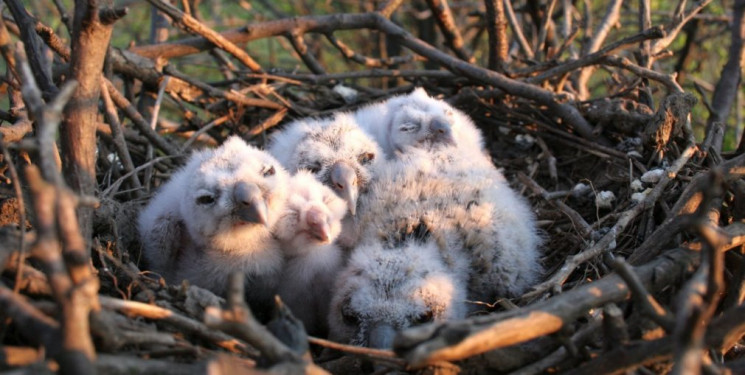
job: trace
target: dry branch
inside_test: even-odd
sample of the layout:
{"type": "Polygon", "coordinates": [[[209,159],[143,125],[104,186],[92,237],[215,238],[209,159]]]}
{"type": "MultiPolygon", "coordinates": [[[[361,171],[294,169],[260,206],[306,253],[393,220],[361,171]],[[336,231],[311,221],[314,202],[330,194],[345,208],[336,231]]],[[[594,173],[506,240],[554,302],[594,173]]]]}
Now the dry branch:
{"type": "MultiPolygon", "coordinates": [[[[100,96],[102,72],[107,49],[101,47],[108,45],[113,29],[113,22],[116,18],[100,18],[101,9],[96,1],[76,0],[73,22],[70,68],[69,76],[79,84],[65,109],[60,134],[64,174],[67,184],[76,192],[83,195],[93,195],[96,189],[96,125],[98,121],[98,101],[100,96]]],[[[80,224],[83,230],[83,237],[89,244],[92,234],[92,212],[90,208],[83,207],[78,210],[80,224]]]]}
{"type": "MultiPolygon", "coordinates": [[[[592,283],[565,292],[559,295],[523,308],[482,317],[474,317],[467,320],[409,329],[400,333],[394,342],[394,349],[414,366],[420,366],[433,361],[452,361],[466,358],[491,350],[523,342],[558,331],[592,308],[611,302],[620,302],[629,297],[629,291],[626,285],[618,275],[611,275],[592,283]]],[[[683,250],[673,250],[664,257],[637,269],[636,273],[647,288],[652,291],[658,290],[684,274],[696,257],[683,250]]]]}
{"type": "Polygon", "coordinates": [[[217,47],[222,49],[234,56],[243,64],[254,72],[261,73],[262,69],[258,63],[243,50],[221,35],[210,28],[206,26],[190,15],[184,13],[167,3],[157,0],[147,0],[150,4],[162,11],[170,17],[176,22],[182,25],[192,32],[201,35],[217,47]]]}
{"type": "Polygon", "coordinates": [[[485,0],[486,16],[486,27],[488,35],[489,48],[488,57],[488,68],[492,70],[498,70],[504,68],[503,64],[507,63],[508,57],[507,22],[505,14],[505,3],[501,0],[485,0]]]}
{"type": "MultiPolygon", "coordinates": [[[[371,362],[382,372],[448,373],[482,371],[609,373],[636,369],[642,373],[689,362],[687,369],[714,372],[738,368],[745,325],[740,305],[745,291],[743,256],[745,189],[742,153],[721,153],[716,138],[724,132],[708,131],[696,157],[692,128],[703,122],[691,110],[690,82],[707,86],[693,71],[684,80],[685,60],[695,58],[707,68],[712,38],[731,20],[733,40],[739,38],[741,0],[730,18],[700,13],[710,1],[679,1],[672,16],[654,10],[654,3],[612,1],[602,8],[565,0],[527,1],[512,9],[513,1],[451,2],[433,0],[414,4],[391,0],[374,5],[322,4],[325,15],[314,15],[315,1],[280,9],[265,1],[244,15],[231,13],[230,21],[253,19],[240,28],[217,33],[227,19],[218,10],[225,2],[176,1],[183,11],[162,0],[148,0],[154,22],[162,10],[187,32],[167,42],[170,25],[153,23],[151,44],[121,49],[108,47],[113,23],[126,13],[122,10],[98,9],[98,1],[76,1],[74,21],[61,2],[28,5],[6,0],[13,18],[0,19],[0,50],[8,68],[2,83],[10,104],[0,110],[0,225],[2,272],[0,306],[6,314],[0,364],[33,373],[58,365],[63,373],[256,373],[279,374],[323,371],[355,373],[371,362]],[[532,202],[546,240],[543,259],[548,278],[532,292],[509,301],[474,301],[485,313],[460,320],[406,329],[397,337],[395,350],[364,348],[307,336],[288,315],[281,314],[280,323],[292,323],[292,340],[255,322],[243,301],[242,282],[235,285],[224,308],[208,307],[207,319],[227,334],[200,322],[204,306],[214,306],[217,297],[194,288],[167,286],[139,263],[136,216],[151,192],[141,186],[161,186],[193,148],[213,146],[235,133],[260,146],[284,123],[306,115],[328,116],[419,87],[465,111],[483,131],[486,150],[511,182],[521,181],[532,202]],[[62,149],[65,171],[85,169],[102,202],[95,218],[93,260],[89,256],[85,220],[77,221],[75,210],[92,205],[94,190],[72,192],[64,185],[56,139],[64,105],[71,95],[74,103],[59,138],[65,143],[75,136],[88,142],[78,150],[62,149]],[[662,58],[683,27],[695,18],[700,20],[675,69],[662,58]],[[599,210],[590,195],[569,193],[579,181],[617,194],[614,208],[599,210]],[[712,173],[726,182],[717,198],[706,197],[712,173]],[[646,171],[666,168],[660,180],[633,181],[646,171]],[[85,125],[85,134],[69,131],[70,121],[85,125]],[[437,47],[435,19],[446,40],[437,47]],[[26,181],[13,173],[16,163],[27,173],[26,181]],[[629,26],[629,11],[638,12],[639,22],[629,26]],[[57,17],[70,33],[56,33],[57,17]],[[31,244],[27,262],[20,239],[31,244]],[[639,268],[633,268],[619,259],[624,254],[639,268]],[[29,212],[30,231],[20,213],[29,212]],[[307,342],[324,349],[309,352],[307,342]],[[704,362],[707,349],[714,361],[704,362]],[[529,355],[532,344],[542,349],[529,355]]],[[[741,61],[734,42],[730,61],[741,61]]],[[[735,100],[733,92],[722,90],[724,100],[735,100]]],[[[707,108],[715,115],[719,96],[707,108]]],[[[239,1],[231,9],[253,5],[239,1]]]]}
{"type": "Polygon", "coordinates": [[[650,193],[640,202],[623,213],[607,234],[594,244],[569,258],[560,269],[546,281],[533,288],[534,290],[528,293],[528,297],[537,297],[550,290],[560,290],[561,286],[571,274],[577,266],[598,256],[605,252],[612,250],[617,246],[617,240],[636,217],[647,209],[652,207],[661,196],[670,182],[675,179],[676,175],[684,166],[693,155],[697,148],[695,145],[690,145],[675,162],[671,167],[666,170],[665,174],[650,193]]]}
{"type": "Polygon", "coordinates": [[[187,333],[194,334],[223,348],[232,352],[243,353],[250,355],[256,355],[255,351],[233,337],[211,329],[202,323],[167,309],[134,301],[128,301],[107,297],[101,297],[100,300],[102,308],[116,311],[129,316],[136,316],[154,320],[175,326],[187,333]]]}
{"type": "Polygon", "coordinates": [[[426,3],[434,14],[435,19],[443,34],[449,48],[454,51],[459,58],[465,61],[474,62],[471,52],[465,48],[464,42],[458,27],[455,22],[452,12],[446,0],[426,0],[426,3]]]}

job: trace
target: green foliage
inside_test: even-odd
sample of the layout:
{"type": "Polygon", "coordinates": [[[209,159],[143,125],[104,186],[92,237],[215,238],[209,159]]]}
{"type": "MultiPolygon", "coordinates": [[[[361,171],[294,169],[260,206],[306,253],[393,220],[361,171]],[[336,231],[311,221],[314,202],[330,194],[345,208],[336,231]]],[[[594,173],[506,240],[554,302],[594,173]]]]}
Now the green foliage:
{"type": "MultiPolygon", "coordinates": [[[[219,31],[236,28],[254,22],[277,19],[277,14],[290,16],[319,15],[349,12],[371,11],[381,6],[382,1],[367,2],[314,0],[295,2],[251,2],[243,1],[199,1],[194,13],[207,25],[219,31]]],[[[732,5],[732,1],[710,3],[702,13],[709,18],[700,22],[693,47],[682,69],[681,85],[686,91],[695,92],[694,82],[700,82],[705,89],[715,85],[728,56],[730,33],[725,17],[732,5]]],[[[286,72],[309,72],[286,38],[278,37],[253,41],[245,46],[249,54],[265,67],[286,72]]],[[[130,44],[141,45],[149,44],[151,6],[145,1],[119,1],[114,5],[127,5],[130,14],[117,22],[111,43],[115,48],[127,48],[130,44]]],[[[476,33],[483,24],[483,3],[451,0],[450,5],[461,32],[469,38],[467,47],[473,52],[477,65],[486,66],[488,43],[486,32],[476,33]]],[[[607,11],[610,0],[604,1],[576,2],[572,24],[581,29],[575,40],[556,57],[560,62],[572,58],[596,29],[607,11]],[[587,27],[583,18],[586,4],[590,5],[589,13],[592,21],[589,34],[584,32],[587,27]]],[[[307,34],[305,40],[314,55],[329,73],[349,72],[369,69],[361,65],[348,61],[321,35],[307,34]]],[[[385,40],[377,32],[366,30],[335,31],[334,35],[363,56],[380,57],[385,50],[385,40]]],[[[181,71],[205,81],[219,81],[224,79],[213,58],[206,53],[171,60],[181,71]]],[[[404,2],[392,18],[415,35],[430,13],[422,1],[404,2]]],[[[606,44],[639,32],[638,19],[638,2],[625,2],[621,11],[621,18],[606,39],[606,44]]],[[[24,0],[26,7],[44,23],[53,27],[61,37],[70,38],[52,1],[24,0]]],[[[652,69],[667,74],[673,73],[688,35],[684,29],[669,47],[673,56],[658,60],[652,69]]],[[[611,94],[608,83],[616,69],[597,69],[590,81],[591,97],[596,98],[611,94]]],[[[677,2],[652,0],[652,25],[669,25],[677,2]]],[[[698,104],[693,113],[693,123],[699,135],[709,115],[703,104],[698,104]]],[[[538,29],[531,25],[530,18],[526,16],[522,20],[524,33],[532,45],[536,45],[538,29]]],[[[563,11],[559,1],[554,12],[557,43],[561,44],[564,39],[560,29],[563,22],[563,11]]],[[[735,146],[735,109],[728,121],[726,148],[735,146]]],[[[417,35],[443,50],[447,50],[437,29],[435,35],[417,35]]],[[[656,83],[652,83],[656,103],[664,97],[666,90],[656,83]]],[[[421,69],[426,65],[422,60],[397,66],[401,69],[421,69]]],[[[384,80],[358,80],[347,83],[363,83],[369,86],[385,87],[384,80]]],[[[191,36],[185,32],[171,27],[170,41],[191,36]]],[[[62,1],[72,17],[73,0],[62,1]]],[[[632,48],[617,53],[633,60],[632,48]]],[[[514,60],[510,68],[519,69],[523,63],[514,60]]],[[[514,2],[513,6],[519,11],[525,2],[514,2]]],[[[623,73],[630,81],[636,77],[623,73]]],[[[232,61],[237,67],[241,66],[236,60],[232,61]]],[[[708,101],[712,92],[706,91],[708,101]]],[[[508,33],[511,38],[513,33],[508,27],[508,33]]]]}

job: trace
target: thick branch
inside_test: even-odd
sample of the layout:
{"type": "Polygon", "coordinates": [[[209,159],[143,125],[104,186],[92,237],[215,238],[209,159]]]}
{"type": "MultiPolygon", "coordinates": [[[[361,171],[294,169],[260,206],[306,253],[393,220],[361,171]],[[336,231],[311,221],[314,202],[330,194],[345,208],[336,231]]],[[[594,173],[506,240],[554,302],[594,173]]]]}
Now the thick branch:
{"type": "MultiPolygon", "coordinates": [[[[731,43],[728,52],[728,59],[722,70],[711,101],[712,110],[707,121],[707,131],[713,127],[716,122],[721,122],[726,123],[737,93],[741,80],[741,73],[745,60],[745,51],[743,47],[743,43],[745,38],[745,0],[735,0],[733,7],[733,18],[731,34],[731,43]]],[[[717,132],[712,142],[712,147],[717,153],[721,152],[724,136],[724,132],[717,132]]]]}
{"type": "MultiPolygon", "coordinates": [[[[475,317],[464,320],[413,328],[399,333],[394,342],[394,350],[405,358],[414,366],[421,366],[434,361],[448,361],[464,359],[487,351],[520,343],[542,336],[556,332],[592,308],[611,302],[619,302],[629,297],[629,291],[626,285],[618,275],[611,275],[594,282],[578,287],[547,300],[507,312],[475,317]]],[[[684,274],[695,258],[692,254],[682,250],[674,250],[665,257],[635,270],[640,279],[651,292],[665,287],[684,274]]]]}
{"type": "Polygon", "coordinates": [[[452,12],[446,0],[426,0],[427,4],[434,15],[435,19],[443,34],[447,45],[461,60],[473,62],[473,58],[470,52],[466,50],[463,39],[453,17],[452,12]]]}
{"type": "Polygon", "coordinates": [[[203,24],[193,17],[180,11],[180,10],[160,0],[146,0],[151,4],[165,13],[175,21],[185,26],[187,29],[204,37],[217,47],[222,49],[234,56],[246,66],[254,72],[261,73],[262,69],[258,63],[243,50],[228,39],[203,24]]]}
{"type": "Polygon", "coordinates": [[[507,22],[505,15],[504,3],[503,0],[485,0],[486,14],[486,27],[488,34],[489,47],[488,60],[488,68],[492,70],[499,70],[502,64],[506,62],[508,58],[507,22]]]}
{"type": "Polygon", "coordinates": [[[609,232],[593,245],[579,253],[572,256],[566,261],[559,271],[552,275],[550,279],[536,286],[532,292],[528,293],[529,296],[538,296],[549,290],[559,288],[579,265],[607,251],[612,250],[612,245],[639,214],[652,207],[661,196],[668,184],[673,181],[677,174],[693,155],[696,149],[696,145],[690,145],[683,153],[666,172],[666,173],[644,200],[623,213],[609,232]]]}
{"type": "Polygon", "coordinates": [[[23,5],[17,0],[5,0],[5,1],[19,28],[31,69],[37,83],[42,91],[45,100],[49,100],[56,94],[58,90],[52,79],[48,61],[46,61],[46,57],[44,44],[35,31],[35,23],[32,17],[27,12],[23,5]]]}
{"type": "MultiPolygon", "coordinates": [[[[98,17],[99,9],[95,2],[76,0],[75,5],[72,39],[72,53],[70,63],[70,77],[77,81],[78,85],[70,101],[66,107],[60,133],[61,153],[65,178],[68,184],[75,192],[85,195],[94,195],[96,188],[96,129],[98,121],[98,102],[100,95],[102,70],[113,27],[113,25],[102,23],[98,17]]],[[[79,218],[85,240],[90,242],[92,231],[92,209],[82,207],[79,212],[79,218]]]]}

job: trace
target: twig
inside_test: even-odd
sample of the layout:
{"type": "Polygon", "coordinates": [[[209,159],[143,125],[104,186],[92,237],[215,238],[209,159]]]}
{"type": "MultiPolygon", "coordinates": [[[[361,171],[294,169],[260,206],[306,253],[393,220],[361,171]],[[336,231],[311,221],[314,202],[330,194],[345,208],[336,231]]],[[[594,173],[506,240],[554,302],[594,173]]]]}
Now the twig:
{"type": "MultiPolygon", "coordinates": [[[[742,27],[745,15],[745,1],[740,0],[734,2],[732,11],[733,15],[733,22],[730,37],[731,42],[728,51],[728,57],[726,62],[722,69],[711,100],[712,109],[707,120],[707,130],[715,128],[717,122],[721,122],[726,123],[732,107],[735,102],[736,96],[741,78],[741,72],[743,65],[743,56],[745,32],[742,27]]],[[[719,133],[715,133],[712,143],[712,148],[716,154],[721,152],[724,139],[724,132],[719,133]]]]}
{"type": "MultiPolygon", "coordinates": [[[[474,317],[465,320],[408,329],[398,334],[394,342],[394,350],[405,358],[412,366],[417,367],[433,361],[451,361],[470,357],[494,349],[513,345],[556,332],[592,308],[611,302],[618,302],[628,298],[628,289],[619,276],[611,275],[540,302],[506,312],[474,317]]],[[[654,291],[667,287],[670,282],[684,273],[692,260],[691,254],[677,249],[664,258],[639,268],[637,273],[647,288],[654,291]]]]}
{"type": "Polygon", "coordinates": [[[25,297],[15,293],[0,282],[0,306],[6,315],[12,318],[22,335],[33,343],[45,346],[53,357],[59,352],[60,330],[60,326],[58,322],[43,313],[33,306],[25,297]]]}
{"type": "Polygon", "coordinates": [[[562,75],[585,66],[597,64],[605,56],[637,42],[646,40],[659,38],[664,35],[663,31],[658,27],[654,27],[641,33],[630,36],[609,44],[597,51],[576,59],[564,62],[538,75],[529,78],[526,82],[533,83],[540,83],[554,77],[562,75]]]}
{"type": "Polygon", "coordinates": [[[518,21],[512,6],[512,1],[508,0],[503,0],[504,9],[505,9],[508,21],[515,36],[521,48],[527,57],[531,60],[534,56],[534,52],[524,35],[522,31],[522,27],[518,21]]]}
{"type": "MultiPolygon", "coordinates": [[[[199,136],[205,133],[214,127],[222,124],[228,121],[230,117],[229,115],[226,115],[215,119],[206,124],[196,131],[191,135],[189,137],[184,143],[182,147],[182,152],[186,153],[189,149],[193,142],[199,138],[199,136]]],[[[284,110],[286,113],[286,107],[284,110]]]]}
{"type": "Polygon", "coordinates": [[[630,71],[638,76],[657,81],[663,84],[672,92],[684,93],[684,91],[676,80],[674,75],[667,75],[651,69],[648,69],[633,63],[625,57],[605,56],[601,61],[601,63],[619,67],[630,71]]]}
{"type": "Polygon", "coordinates": [[[654,298],[646,289],[630,265],[621,258],[614,258],[611,262],[614,271],[622,277],[631,291],[633,299],[636,305],[641,307],[642,311],[656,323],[668,332],[672,332],[674,327],[675,322],[672,317],[671,313],[654,298]]]}
{"type": "Polygon", "coordinates": [[[271,116],[256,126],[251,128],[247,134],[251,137],[255,137],[265,132],[269,129],[279,124],[286,115],[288,110],[285,108],[276,112],[271,116]]]}
{"type": "Polygon", "coordinates": [[[505,4],[503,0],[485,0],[486,16],[486,27],[488,35],[489,46],[488,59],[488,68],[492,70],[498,70],[503,69],[503,64],[507,62],[508,56],[507,23],[505,15],[505,4]]]}
{"type": "Polygon", "coordinates": [[[79,263],[73,264],[69,274],[62,256],[62,249],[56,235],[56,222],[64,217],[68,220],[76,221],[75,212],[68,212],[72,205],[60,206],[61,201],[69,201],[72,197],[63,194],[62,189],[50,185],[43,180],[39,171],[34,165],[26,167],[26,178],[30,187],[32,199],[36,216],[34,225],[38,231],[37,240],[32,247],[31,254],[43,263],[55,299],[61,308],[62,316],[62,341],[59,345],[62,355],[70,356],[69,361],[64,361],[66,369],[84,372],[95,356],[95,351],[88,328],[88,315],[97,302],[98,278],[92,279],[83,269],[88,267],[87,258],[79,253],[81,249],[84,253],[85,248],[72,250],[68,240],[65,246],[70,255],[79,263]],[[73,277],[81,283],[74,283],[73,277]],[[60,212],[63,208],[66,212],[60,212]]]}
{"type": "Polygon", "coordinates": [[[676,215],[666,220],[659,226],[655,230],[640,246],[634,249],[628,258],[629,263],[633,265],[638,265],[643,264],[650,260],[659,253],[664,245],[672,239],[672,237],[689,225],[691,218],[689,215],[676,215]]]}
{"type": "Polygon", "coordinates": [[[393,13],[403,2],[403,0],[388,0],[382,5],[378,11],[381,15],[387,18],[390,18],[393,13]]]}
{"type": "Polygon", "coordinates": [[[127,301],[111,297],[101,296],[100,299],[101,306],[106,309],[113,310],[129,316],[137,316],[169,324],[182,330],[188,333],[196,335],[217,345],[231,352],[246,354],[252,356],[257,356],[257,352],[243,343],[232,337],[223,333],[209,328],[204,324],[172,311],[164,308],[135,301],[127,301]]]}
{"type": "Polygon", "coordinates": [[[36,32],[46,44],[60,56],[63,61],[67,62],[70,60],[71,54],[70,49],[60,37],[55,34],[54,30],[50,27],[44,24],[37,20],[35,27],[36,32]]]}
{"type": "MultiPolygon", "coordinates": [[[[609,5],[608,10],[600,24],[592,37],[583,47],[583,54],[585,55],[596,52],[598,51],[611,29],[618,21],[620,14],[620,10],[623,0],[613,0],[613,2],[609,5]]],[[[580,93],[579,97],[586,100],[589,96],[587,89],[587,82],[595,70],[590,67],[585,67],[580,70],[577,80],[577,85],[580,93]]]]}
{"type": "MultiPolygon", "coordinates": [[[[400,43],[414,52],[426,57],[453,72],[487,84],[495,86],[513,95],[527,98],[548,107],[551,112],[573,127],[585,138],[608,143],[605,139],[594,134],[590,125],[574,106],[564,102],[566,98],[536,86],[511,79],[503,75],[468,63],[446,54],[429,45],[378,13],[365,13],[363,14],[336,14],[329,16],[309,16],[254,24],[240,30],[226,32],[225,38],[246,41],[274,35],[280,35],[295,30],[299,32],[316,32],[327,33],[333,30],[370,28],[379,30],[400,41],[400,43]]],[[[192,53],[203,47],[203,42],[198,39],[181,41],[177,44],[165,43],[153,49],[136,48],[132,49],[144,56],[151,54],[164,57],[192,53]]]]}
{"type": "Polygon", "coordinates": [[[546,190],[528,176],[521,172],[519,172],[517,176],[520,181],[536,193],[542,196],[546,200],[561,211],[568,216],[579,233],[584,238],[588,238],[592,231],[591,226],[573,209],[560,200],[550,199],[546,190]]]}
{"type": "Polygon", "coordinates": [[[541,27],[539,28],[538,41],[536,48],[535,55],[541,56],[544,49],[545,49],[546,41],[548,37],[549,29],[553,27],[553,14],[554,10],[557,0],[550,0],[546,9],[543,15],[543,21],[541,27]]]}
{"type": "Polygon", "coordinates": [[[644,200],[622,214],[613,227],[596,243],[569,258],[560,269],[546,281],[533,288],[534,290],[527,294],[528,298],[536,297],[544,293],[549,290],[560,289],[561,286],[579,265],[609,250],[613,250],[618,236],[622,234],[631,222],[641,213],[652,206],[661,196],[667,186],[675,177],[680,170],[688,161],[693,155],[696,150],[696,145],[690,145],[685,149],[680,157],[667,169],[666,173],[644,200]]]}
{"type": "Polygon", "coordinates": [[[629,340],[629,336],[628,327],[623,317],[623,311],[614,303],[609,303],[603,307],[602,313],[603,319],[602,325],[604,337],[604,347],[607,351],[618,347],[627,344],[629,340]]]}
{"type": "Polygon", "coordinates": [[[41,90],[45,100],[49,100],[56,95],[58,90],[52,79],[51,75],[47,68],[48,64],[43,51],[43,43],[36,33],[34,20],[26,10],[22,3],[17,0],[5,0],[5,1],[19,28],[28,60],[33,75],[41,90]]]}
{"type": "Polygon", "coordinates": [[[277,73],[275,76],[289,78],[297,81],[291,82],[299,85],[303,81],[315,84],[332,83],[346,79],[367,78],[378,78],[395,77],[418,78],[447,79],[454,79],[458,78],[449,71],[437,70],[424,70],[373,69],[350,72],[332,73],[323,75],[292,73],[277,73]]]}
{"type": "MultiPolygon", "coordinates": [[[[326,33],[325,36],[329,42],[341,52],[344,57],[367,67],[374,68],[378,68],[394,66],[400,64],[413,61],[415,60],[415,56],[411,55],[403,56],[396,56],[385,58],[374,58],[362,55],[356,52],[340,40],[330,33],[326,33]]],[[[353,72],[347,73],[352,74],[353,72]]]]}
{"type": "Polygon", "coordinates": [[[290,33],[287,37],[293,47],[302,60],[312,73],[317,74],[326,74],[325,70],[319,61],[310,52],[302,34],[298,33],[290,33]]]}
{"type": "MultiPolygon", "coordinates": [[[[113,141],[120,159],[125,170],[128,173],[133,171],[135,167],[130,155],[127,145],[117,113],[115,105],[111,98],[109,92],[106,88],[105,83],[102,82],[102,89],[101,93],[104,105],[104,114],[107,122],[111,130],[113,141]]],[[[130,177],[130,182],[135,189],[135,195],[139,197],[142,193],[141,190],[142,186],[139,179],[135,173],[132,173],[130,177]]]]}
{"type": "Polygon", "coordinates": [[[679,298],[680,304],[674,335],[676,344],[672,374],[685,374],[697,372],[702,365],[702,352],[706,327],[716,310],[724,287],[724,255],[721,249],[721,237],[716,234],[716,223],[712,223],[707,215],[709,203],[722,194],[720,186],[723,180],[723,175],[715,170],[709,173],[709,184],[704,190],[704,196],[703,201],[696,213],[697,220],[695,226],[704,242],[702,258],[702,263],[692,278],[686,285],[684,289],[684,295],[679,298]]]}
{"type": "Polygon", "coordinates": [[[224,50],[234,56],[246,66],[254,72],[259,73],[263,71],[259,64],[242,49],[218,33],[203,24],[193,17],[180,11],[180,10],[167,3],[157,0],[146,0],[151,4],[169,16],[176,22],[183,25],[189,30],[204,37],[216,46],[224,50]]]}
{"type": "Polygon", "coordinates": [[[453,17],[452,12],[446,0],[426,0],[427,5],[433,13],[436,21],[445,39],[447,46],[461,59],[465,61],[474,62],[471,52],[466,49],[462,37],[453,17]]]}
{"type": "MultiPolygon", "coordinates": [[[[149,114],[150,118],[149,127],[153,132],[157,133],[157,122],[164,95],[165,90],[170,80],[170,76],[166,76],[160,84],[157,91],[157,93],[154,102],[151,97],[146,100],[146,109],[144,113],[149,114]]],[[[144,178],[145,185],[144,186],[146,191],[150,191],[152,177],[153,173],[152,164],[147,168],[145,169],[144,178]]],[[[148,144],[146,147],[146,154],[145,156],[147,160],[152,160],[154,153],[153,145],[148,144]]],[[[142,104],[146,96],[142,96],[140,103],[142,104]]]]}
{"type": "MultiPolygon", "coordinates": [[[[608,352],[567,373],[574,375],[587,375],[617,373],[625,369],[631,369],[649,363],[671,359],[675,338],[671,335],[656,340],[633,342],[626,346],[608,352]]],[[[745,334],[745,306],[742,305],[727,311],[712,321],[706,333],[705,340],[706,346],[725,351],[745,334]]]]}
{"type": "Polygon", "coordinates": [[[128,172],[112,183],[105,190],[101,192],[100,196],[102,197],[111,198],[118,190],[120,186],[125,180],[131,176],[131,174],[135,174],[155,164],[166,160],[173,159],[181,159],[183,156],[173,156],[167,155],[165,156],[157,157],[146,162],[136,168],[130,172],[128,172]]]}
{"type": "Polygon", "coordinates": [[[228,308],[224,310],[214,307],[208,307],[205,313],[205,322],[209,327],[228,332],[244,340],[259,350],[271,364],[275,364],[287,361],[301,364],[303,360],[299,354],[289,348],[280,341],[254,318],[244,299],[244,288],[243,275],[239,273],[234,273],[230,275],[227,294],[228,308]]]}
{"type": "Polygon", "coordinates": [[[104,78],[104,81],[112,99],[117,106],[124,111],[125,115],[127,115],[140,132],[154,144],[158,148],[168,155],[175,156],[179,155],[179,150],[174,147],[153,130],[147,122],[131,103],[117,90],[113,83],[104,78]]]}
{"type": "MultiPolygon", "coordinates": [[[[510,375],[531,375],[544,373],[550,368],[565,360],[570,354],[565,345],[541,359],[510,373],[510,375]]],[[[595,335],[603,322],[597,316],[593,316],[591,321],[585,326],[578,330],[577,333],[572,336],[571,341],[575,346],[581,346],[595,335]]]]}
{"type": "MultiPolygon", "coordinates": [[[[656,55],[666,48],[675,40],[685,24],[689,21],[712,1],[710,0],[703,0],[699,2],[696,2],[694,7],[685,15],[681,14],[677,17],[674,17],[672,23],[665,28],[665,36],[662,38],[654,42],[650,47],[650,57],[656,55]]],[[[685,0],[681,0],[679,4],[685,4],[685,0]]]]}
{"type": "Polygon", "coordinates": [[[18,225],[21,232],[19,237],[18,252],[18,258],[14,288],[14,292],[18,293],[22,283],[21,282],[23,275],[23,268],[25,263],[26,251],[25,233],[26,229],[26,207],[24,201],[23,192],[21,188],[21,182],[11,156],[7,148],[4,140],[4,136],[0,132],[0,151],[1,151],[11,177],[15,194],[19,216],[19,221],[18,225]]]}
{"type": "Polygon", "coordinates": [[[371,348],[348,345],[335,342],[320,338],[312,337],[308,337],[308,342],[327,348],[372,359],[397,365],[403,367],[406,365],[405,361],[397,357],[393,351],[388,350],[371,348]]]}
{"type": "MultiPolygon", "coordinates": [[[[198,89],[211,97],[223,98],[241,105],[252,107],[254,106],[267,108],[277,110],[283,108],[282,105],[268,100],[252,98],[244,96],[232,91],[225,91],[216,88],[199,80],[182,73],[169,65],[163,69],[165,74],[173,77],[173,86],[186,84],[198,88],[198,89]]],[[[167,85],[166,87],[171,92],[167,85]]]]}

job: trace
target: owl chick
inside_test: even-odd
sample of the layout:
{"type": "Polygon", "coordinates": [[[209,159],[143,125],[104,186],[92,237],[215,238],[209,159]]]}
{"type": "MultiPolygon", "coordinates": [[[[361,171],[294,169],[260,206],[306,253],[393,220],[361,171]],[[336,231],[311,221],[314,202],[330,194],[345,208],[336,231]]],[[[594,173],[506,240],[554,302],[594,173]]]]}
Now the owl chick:
{"type": "Polygon", "coordinates": [[[466,287],[465,272],[457,269],[467,266],[463,258],[446,261],[434,240],[425,236],[420,238],[411,237],[400,243],[392,244],[390,239],[374,239],[355,248],[345,268],[337,280],[329,316],[329,339],[339,342],[378,348],[391,348],[395,333],[405,328],[426,323],[463,318],[466,312],[466,287]]]}
{"type": "Polygon", "coordinates": [[[291,178],[286,206],[274,229],[274,233],[280,244],[286,259],[278,289],[278,293],[284,302],[303,323],[309,335],[325,336],[327,332],[327,319],[333,282],[342,264],[342,252],[334,242],[341,230],[341,222],[347,211],[347,205],[331,189],[317,181],[310,172],[302,170],[291,178]]]}
{"type": "Polygon", "coordinates": [[[304,119],[289,124],[284,131],[275,134],[268,149],[291,173],[305,168],[315,175],[317,179],[331,188],[335,193],[346,201],[351,214],[356,215],[357,201],[360,193],[364,192],[372,176],[372,168],[378,161],[379,150],[375,142],[361,130],[351,115],[343,113],[339,113],[328,119],[304,119]]]}
{"type": "Polygon", "coordinates": [[[540,240],[536,232],[535,221],[527,203],[509,187],[502,174],[494,166],[489,167],[444,149],[436,150],[413,149],[396,160],[390,160],[381,166],[367,194],[360,199],[360,212],[354,222],[361,230],[359,244],[352,252],[350,261],[338,280],[329,320],[331,338],[354,344],[388,347],[394,331],[428,319],[417,318],[433,302],[425,303],[415,297],[425,285],[437,285],[429,290],[436,303],[448,307],[442,315],[432,313],[433,319],[442,320],[463,317],[467,309],[466,300],[493,301],[500,297],[518,296],[536,282],[542,270],[538,261],[540,240]],[[437,283],[428,281],[427,275],[438,275],[437,283]]]}
{"type": "Polygon", "coordinates": [[[338,113],[329,119],[305,119],[291,123],[281,132],[273,136],[269,150],[289,171],[294,172],[304,169],[314,174],[316,179],[328,186],[339,196],[346,201],[350,214],[343,221],[342,232],[336,243],[345,248],[352,248],[357,237],[355,228],[351,222],[351,217],[356,214],[358,198],[365,193],[374,176],[374,171],[381,160],[378,146],[358,125],[352,115],[345,113],[338,113]]]}
{"type": "Polygon", "coordinates": [[[539,261],[540,238],[537,233],[534,216],[527,202],[510,188],[504,176],[492,165],[484,163],[474,163],[472,159],[445,149],[435,150],[412,149],[397,160],[390,160],[378,170],[376,180],[360,204],[360,216],[355,223],[361,230],[361,242],[382,233],[394,233],[406,228],[412,228],[421,220],[437,239],[441,252],[449,255],[462,256],[468,259],[468,295],[470,300],[491,301],[501,297],[512,297],[520,295],[536,282],[542,271],[539,261]]]}
{"type": "Polygon", "coordinates": [[[457,147],[461,152],[467,152],[485,158],[483,142],[481,134],[469,116],[441,100],[429,96],[423,88],[418,88],[409,94],[397,96],[385,101],[366,106],[354,112],[354,116],[362,128],[377,141],[388,159],[413,147],[429,149],[447,146],[457,147]]]}
{"type": "Polygon", "coordinates": [[[276,160],[268,154],[249,145],[237,137],[231,137],[219,148],[194,153],[183,168],[174,174],[139,215],[138,228],[144,249],[143,254],[151,270],[160,274],[170,283],[177,283],[185,279],[196,285],[224,295],[229,274],[236,271],[245,273],[247,299],[253,309],[264,309],[271,306],[283,260],[278,244],[270,231],[283,210],[289,176],[276,160]]]}

